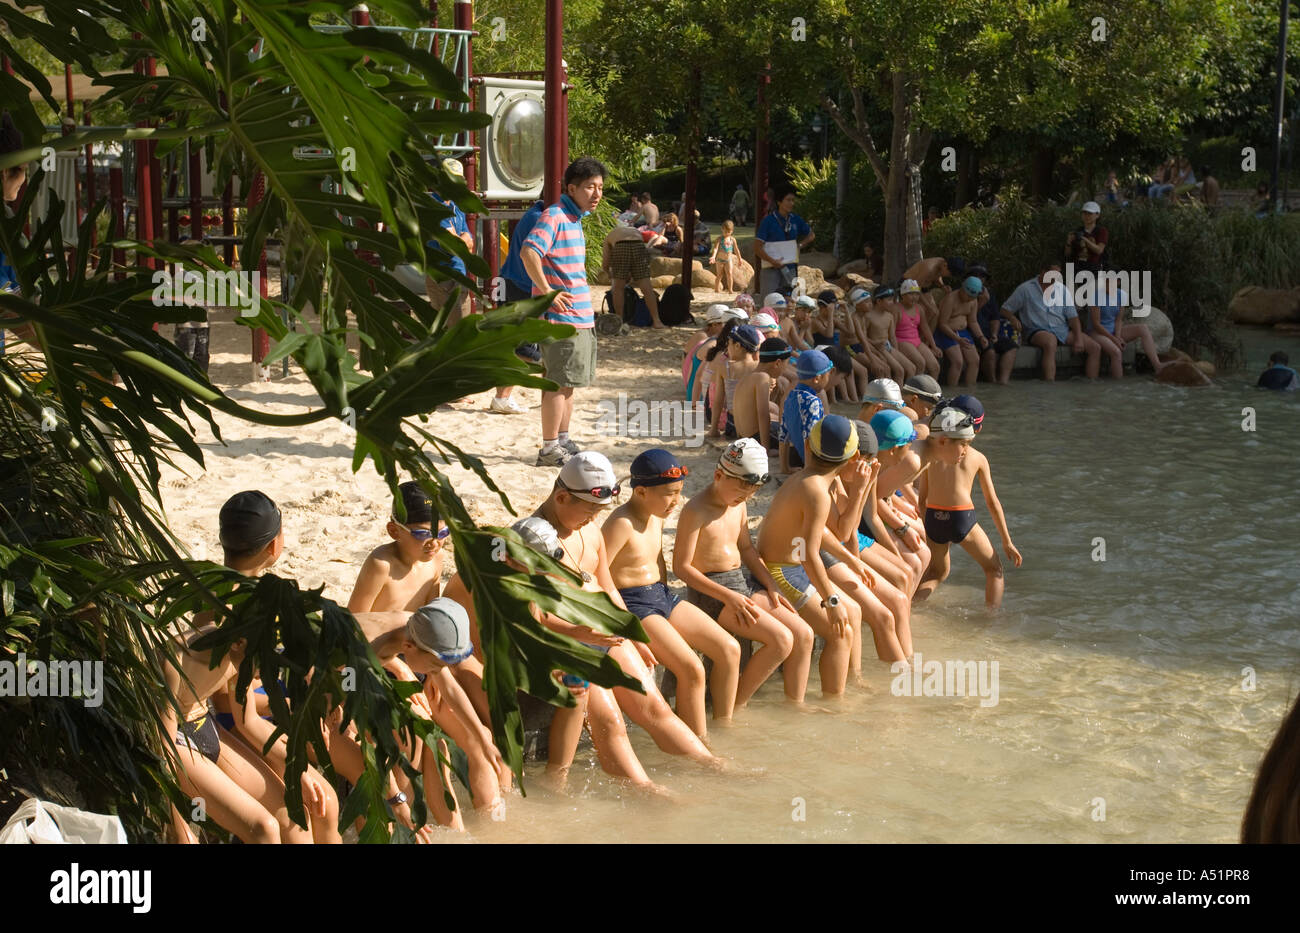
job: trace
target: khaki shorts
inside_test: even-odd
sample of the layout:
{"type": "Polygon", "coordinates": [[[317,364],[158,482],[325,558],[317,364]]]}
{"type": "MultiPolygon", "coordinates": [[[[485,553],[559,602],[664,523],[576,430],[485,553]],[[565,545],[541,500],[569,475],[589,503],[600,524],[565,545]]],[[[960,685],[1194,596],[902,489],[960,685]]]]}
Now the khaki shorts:
{"type": "Polygon", "coordinates": [[[573,337],[557,340],[541,346],[546,377],[563,387],[583,387],[591,384],[595,377],[597,358],[597,345],[594,328],[582,328],[573,337]]]}

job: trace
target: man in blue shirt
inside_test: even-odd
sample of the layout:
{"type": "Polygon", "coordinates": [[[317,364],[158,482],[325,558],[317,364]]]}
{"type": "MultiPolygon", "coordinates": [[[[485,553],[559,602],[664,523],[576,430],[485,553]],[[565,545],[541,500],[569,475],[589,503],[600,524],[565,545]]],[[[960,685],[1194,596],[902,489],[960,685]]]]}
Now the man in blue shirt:
{"type": "Polygon", "coordinates": [[[532,283],[522,262],[520,251],[524,242],[530,234],[545,206],[544,201],[539,199],[529,209],[517,223],[510,237],[507,257],[499,272],[504,279],[506,300],[512,302],[526,299],[531,296],[532,283]]]}
{"type": "Polygon", "coordinates": [[[787,243],[792,240],[800,249],[814,242],[815,236],[809,224],[793,212],[796,196],[793,187],[787,184],[776,191],[777,209],[764,217],[757,228],[754,249],[759,268],[755,294],[760,295],[777,292],[787,296],[791,294],[798,271],[797,262],[784,262],[766,252],[766,244],[787,243]]]}
{"type": "MultiPolygon", "coordinates": [[[[429,300],[436,307],[441,307],[454,298],[454,307],[447,326],[454,325],[471,311],[470,293],[454,280],[438,282],[429,277],[426,281],[426,288],[429,300]]],[[[475,247],[474,238],[468,227],[465,215],[458,206],[434,193],[432,198],[452,211],[452,215],[441,222],[440,226],[458,236],[472,252],[475,247]]],[[[458,160],[447,158],[442,161],[443,168],[450,174],[463,181],[463,168],[458,160]]],[[[466,267],[462,259],[448,252],[450,266],[462,275],[467,273],[466,267]]],[[[446,253],[433,239],[426,244],[433,249],[446,253]]]]}
{"type": "Polygon", "coordinates": [[[1056,369],[1056,350],[1059,345],[1067,345],[1074,351],[1086,354],[1085,374],[1092,379],[1098,378],[1100,367],[1100,345],[1082,331],[1071,293],[1072,283],[1063,282],[1059,262],[1052,262],[1043,268],[1038,276],[1021,284],[1002,306],[1001,313],[1019,332],[1021,345],[1038,347],[1041,351],[1042,374],[1045,381],[1054,381],[1056,369]]]}
{"type": "Polygon", "coordinates": [[[1288,366],[1289,359],[1287,354],[1282,351],[1276,351],[1269,358],[1270,368],[1261,375],[1257,383],[1258,387],[1281,391],[1296,391],[1300,386],[1300,375],[1288,366]]]}

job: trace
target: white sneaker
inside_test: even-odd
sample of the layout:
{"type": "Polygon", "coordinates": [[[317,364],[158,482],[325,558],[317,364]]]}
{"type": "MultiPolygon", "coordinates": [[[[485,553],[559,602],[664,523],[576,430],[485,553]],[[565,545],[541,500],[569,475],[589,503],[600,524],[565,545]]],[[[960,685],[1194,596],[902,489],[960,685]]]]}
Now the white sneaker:
{"type": "Polygon", "coordinates": [[[515,414],[526,413],[528,409],[520,404],[512,397],[501,398],[499,397],[494,397],[490,404],[489,410],[494,413],[507,414],[515,414]]]}

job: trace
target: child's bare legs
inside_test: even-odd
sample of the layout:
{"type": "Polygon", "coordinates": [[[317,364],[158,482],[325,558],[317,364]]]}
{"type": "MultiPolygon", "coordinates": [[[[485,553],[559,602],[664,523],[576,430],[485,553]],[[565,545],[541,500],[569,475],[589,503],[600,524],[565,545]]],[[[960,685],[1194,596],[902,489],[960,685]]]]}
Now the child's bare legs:
{"type": "Polygon", "coordinates": [[[973,346],[960,346],[964,362],[963,385],[968,387],[974,385],[979,371],[979,350],[973,346]]]}
{"type": "Polygon", "coordinates": [[[929,346],[923,344],[915,346],[924,361],[926,373],[937,380],[940,372],[940,366],[938,358],[929,346]]]}
{"type": "Polygon", "coordinates": [[[905,380],[904,369],[902,363],[894,355],[884,348],[883,344],[877,344],[875,348],[884,361],[888,369],[888,376],[901,385],[905,380]]]}
{"type": "Polygon", "coordinates": [[[943,352],[948,364],[946,375],[945,384],[957,386],[961,380],[965,363],[965,359],[960,344],[945,348],[943,352]]]}
{"type": "Polygon", "coordinates": [[[584,721],[587,715],[589,698],[585,691],[581,696],[576,697],[577,702],[574,707],[556,707],[548,733],[548,758],[545,772],[553,778],[558,785],[563,785],[576,754],[576,750],[581,738],[584,721]]]}
{"type": "Polygon", "coordinates": [[[914,597],[914,601],[924,600],[930,596],[947,577],[950,571],[949,544],[936,542],[927,538],[931,551],[931,557],[914,597]]]}
{"type": "Polygon", "coordinates": [[[660,692],[649,669],[631,642],[626,640],[610,650],[609,656],[617,662],[625,673],[641,682],[645,695],[622,687],[614,688],[613,694],[619,706],[635,722],[647,731],[660,749],[668,753],[686,756],[701,763],[714,764],[718,762],[701,740],[684,722],[675,715],[660,692]]]}
{"type": "Polygon", "coordinates": [[[893,359],[902,367],[904,380],[913,376],[917,373],[918,368],[912,361],[908,355],[897,346],[893,346],[889,351],[893,359]]]}
{"type": "MultiPolygon", "coordinates": [[[[818,664],[823,697],[843,695],[847,681],[853,638],[852,618],[856,615],[860,624],[860,611],[855,603],[849,601],[841,603],[848,612],[850,624],[841,631],[832,626],[826,609],[820,606],[820,599],[814,591],[799,611],[801,617],[825,642],[818,664]]],[[[840,594],[842,600],[848,600],[844,594],[840,594]]]]}
{"type": "Polygon", "coordinates": [[[788,700],[798,703],[804,703],[811,665],[811,656],[815,639],[814,632],[798,613],[778,604],[764,589],[754,593],[750,598],[787,629],[792,637],[792,647],[783,664],[783,677],[785,694],[788,700]]]}
{"type": "Polygon", "coordinates": [[[652,614],[642,619],[642,625],[650,638],[650,646],[655,656],[676,678],[676,713],[701,739],[707,735],[707,722],[705,697],[706,681],[703,664],[682,635],[662,615],[652,614]]]}
{"type": "Polygon", "coordinates": [[[910,595],[914,592],[916,583],[919,582],[919,574],[914,576],[906,562],[883,546],[874,544],[859,553],[860,559],[897,589],[910,595]]]}
{"type": "Polygon", "coordinates": [[[898,641],[906,657],[910,659],[914,653],[910,628],[911,593],[893,585],[886,577],[868,564],[868,569],[873,580],[872,593],[891,614],[898,641]]]}
{"type": "Polygon", "coordinates": [[[960,544],[983,568],[986,576],[986,608],[995,609],[1000,607],[1004,591],[1004,576],[1001,562],[986,534],[980,525],[976,524],[960,544]]]}
{"type": "Polygon", "coordinates": [[[482,723],[491,728],[491,719],[487,696],[483,683],[483,664],[475,655],[457,664],[452,670],[453,676],[469,698],[482,723]]]}
{"type": "MultiPolygon", "coordinates": [[[[848,565],[841,563],[829,568],[828,574],[832,580],[858,607],[862,619],[871,629],[877,655],[880,659],[888,661],[904,660],[906,655],[897,635],[894,616],[873,591],[864,584],[848,565]]],[[[862,642],[859,625],[850,657],[850,669],[853,674],[860,675],[862,667],[862,642]]]]}
{"type": "Polygon", "coordinates": [[[709,680],[710,694],[713,704],[713,718],[720,720],[730,720],[737,702],[738,686],[741,676],[740,669],[741,649],[738,641],[701,609],[684,601],[673,608],[670,620],[671,624],[691,648],[701,652],[713,662],[709,680]]]}
{"type": "Polygon", "coordinates": [[[437,754],[426,745],[422,749],[421,764],[426,805],[435,822],[439,825],[458,831],[465,831],[461,807],[456,799],[449,766],[439,761],[439,755],[446,761],[450,760],[449,750],[445,740],[439,739],[437,743],[437,754]],[[454,808],[448,804],[446,795],[450,795],[454,808]]]}
{"type": "Polygon", "coordinates": [[[926,360],[921,354],[921,350],[919,346],[901,340],[896,350],[908,360],[913,369],[913,374],[924,370],[928,371],[926,360]]]}
{"type": "Polygon", "coordinates": [[[740,621],[730,607],[724,607],[717,621],[718,625],[739,638],[746,638],[760,644],[740,674],[737,686],[735,706],[743,707],[760,687],[790,654],[794,646],[794,637],[791,631],[769,613],[761,610],[756,613],[757,620],[752,624],[740,621]]]}
{"type": "MultiPolygon", "coordinates": [[[[280,826],[276,816],[269,811],[225,769],[193,750],[179,745],[177,752],[180,763],[177,773],[179,784],[183,792],[194,799],[202,799],[206,816],[247,844],[278,844],[280,840],[280,826]]],[[[232,754],[223,746],[220,759],[232,754]]]]}
{"type": "Polygon", "coordinates": [[[623,715],[611,691],[593,684],[588,687],[588,720],[593,743],[602,769],[611,776],[627,779],[640,786],[654,786],[633,750],[627,733],[623,715]]]}
{"type": "Polygon", "coordinates": [[[1140,340],[1144,354],[1157,373],[1165,364],[1160,361],[1155,342],[1148,326],[1144,324],[1128,323],[1121,328],[1121,336],[1127,341],[1136,339],[1140,340]]]}
{"type": "Polygon", "coordinates": [[[455,715],[441,698],[435,703],[433,697],[429,697],[435,723],[467,754],[468,774],[473,805],[478,811],[492,808],[501,799],[501,789],[496,769],[478,735],[471,734],[459,717],[455,715]]]}
{"type": "MultiPolygon", "coordinates": [[[[299,827],[291,821],[284,800],[285,786],[283,781],[266,762],[240,739],[222,727],[217,726],[221,747],[217,766],[234,780],[247,792],[256,798],[263,808],[273,815],[279,824],[279,842],[286,844],[310,844],[313,840],[311,825],[314,816],[307,812],[308,828],[299,827]]],[[[337,821],[337,808],[334,816],[337,821]]]]}

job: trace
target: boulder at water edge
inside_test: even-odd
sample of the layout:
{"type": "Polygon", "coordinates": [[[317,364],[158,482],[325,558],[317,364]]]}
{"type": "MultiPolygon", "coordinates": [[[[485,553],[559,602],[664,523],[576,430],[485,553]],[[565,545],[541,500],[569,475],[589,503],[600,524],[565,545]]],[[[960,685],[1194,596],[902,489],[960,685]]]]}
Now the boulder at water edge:
{"type": "Polygon", "coordinates": [[[841,265],[836,272],[837,277],[843,277],[852,274],[867,277],[871,276],[870,263],[865,259],[855,259],[841,265]]]}
{"type": "Polygon", "coordinates": [[[1281,322],[1300,321],[1300,288],[1286,289],[1268,289],[1255,286],[1247,286],[1238,291],[1229,304],[1229,321],[1240,324],[1273,325],[1281,322]]]}
{"type": "Polygon", "coordinates": [[[1211,379],[1194,362],[1179,360],[1164,366],[1156,376],[1156,381],[1165,384],[1193,387],[1211,385],[1211,379]]]}
{"type": "Polygon", "coordinates": [[[826,277],[836,276],[839,266],[839,262],[834,256],[828,253],[814,251],[800,254],[800,265],[818,269],[826,277]]]}

